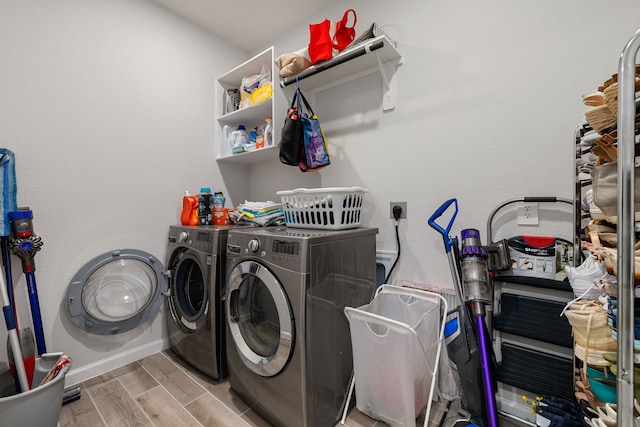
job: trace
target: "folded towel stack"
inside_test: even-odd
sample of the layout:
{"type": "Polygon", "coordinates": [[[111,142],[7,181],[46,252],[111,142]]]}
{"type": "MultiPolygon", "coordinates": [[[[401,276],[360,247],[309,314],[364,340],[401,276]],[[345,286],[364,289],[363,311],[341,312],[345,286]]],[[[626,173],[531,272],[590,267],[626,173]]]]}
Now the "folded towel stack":
{"type": "Polygon", "coordinates": [[[270,201],[262,202],[253,202],[245,201],[245,203],[241,204],[237,207],[238,213],[237,222],[243,221],[253,223],[260,226],[269,226],[284,225],[284,215],[281,204],[270,201]]]}

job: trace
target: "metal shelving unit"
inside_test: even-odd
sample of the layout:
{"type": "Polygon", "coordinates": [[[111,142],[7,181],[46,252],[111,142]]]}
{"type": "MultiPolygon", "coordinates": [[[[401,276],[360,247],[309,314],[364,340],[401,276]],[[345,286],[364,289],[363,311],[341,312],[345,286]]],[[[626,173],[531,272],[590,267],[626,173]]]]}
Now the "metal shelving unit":
{"type": "Polygon", "coordinates": [[[618,425],[627,426],[633,425],[634,401],[634,290],[635,275],[634,256],[635,232],[634,214],[635,200],[634,192],[635,158],[635,65],[637,53],[640,48],[640,29],[628,42],[623,50],[619,63],[618,76],[619,87],[618,92],[618,194],[617,209],[619,222],[617,227],[618,247],[618,345],[617,353],[618,369],[617,387],[618,425]]]}

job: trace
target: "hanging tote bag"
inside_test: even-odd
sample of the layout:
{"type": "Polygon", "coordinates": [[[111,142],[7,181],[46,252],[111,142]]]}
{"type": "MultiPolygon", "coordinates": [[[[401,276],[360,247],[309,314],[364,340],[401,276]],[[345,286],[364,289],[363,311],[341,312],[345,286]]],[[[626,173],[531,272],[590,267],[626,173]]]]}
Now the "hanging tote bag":
{"type": "Polygon", "coordinates": [[[304,141],[303,126],[300,115],[300,90],[297,89],[287,114],[281,133],[281,139],[279,145],[279,155],[280,161],[284,164],[294,166],[299,166],[300,161],[304,147],[304,141]]]}
{"type": "Polygon", "coordinates": [[[311,108],[304,95],[300,92],[299,96],[302,101],[307,111],[301,114],[301,118],[303,127],[304,141],[304,153],[303,158],[304,166],[301,161],[300,169],[304,171],[309,170],[316,170],[324,167],[330,164],[329,153],[325,136],[321,128],[318,118],[311,108]]]}

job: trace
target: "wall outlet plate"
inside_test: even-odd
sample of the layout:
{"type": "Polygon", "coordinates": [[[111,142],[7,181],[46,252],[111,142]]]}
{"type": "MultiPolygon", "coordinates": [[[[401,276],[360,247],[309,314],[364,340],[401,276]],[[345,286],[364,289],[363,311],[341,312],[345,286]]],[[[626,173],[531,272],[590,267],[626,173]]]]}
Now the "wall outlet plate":
{"type": "Polygon", "coordinates": [[[389,210],[391,219],[394,219],[393,211],[393,207],[395,206],[399,206],[402,208],[402,212],[400,218],[402,219],[406,219],[407,217],[407,202],[390,202],[390,206],[389,210]]]}
{"type": "Polygon", "coordinates": [[[538,225],[539,221],[538,216],[538,203],[529,203],[517,208],[517,221],[518,225],[538,225]]]}

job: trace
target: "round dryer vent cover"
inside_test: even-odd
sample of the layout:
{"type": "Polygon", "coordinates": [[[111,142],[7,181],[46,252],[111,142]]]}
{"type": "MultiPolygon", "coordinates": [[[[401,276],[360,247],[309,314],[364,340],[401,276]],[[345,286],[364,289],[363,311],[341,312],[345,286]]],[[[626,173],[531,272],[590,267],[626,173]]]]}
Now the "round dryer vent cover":
{"type": "Polygon", "coordinates": [[[142,251],[131,249],[124,249],[105,253],[91,260],[77,272],[70,282],[67,292],[66,305],[69,316],[76,326],[88,332],[100,335],[109,335],[124,332],[134,328],[148,319],[157,312],[162,301],[162,295],[167,286],[163,265],[152,255],[142,251]]]}

